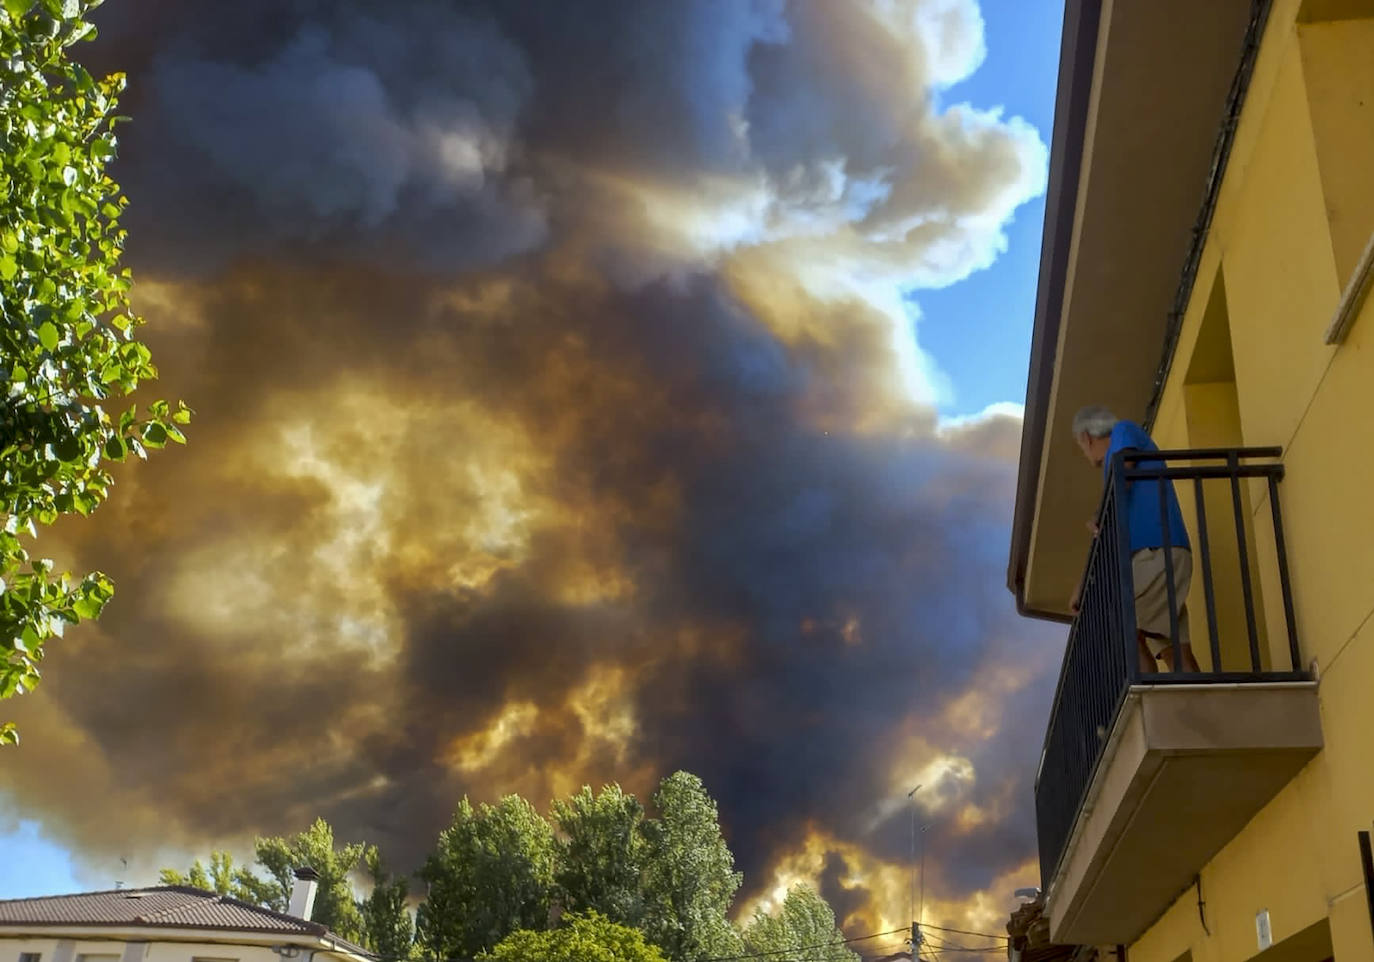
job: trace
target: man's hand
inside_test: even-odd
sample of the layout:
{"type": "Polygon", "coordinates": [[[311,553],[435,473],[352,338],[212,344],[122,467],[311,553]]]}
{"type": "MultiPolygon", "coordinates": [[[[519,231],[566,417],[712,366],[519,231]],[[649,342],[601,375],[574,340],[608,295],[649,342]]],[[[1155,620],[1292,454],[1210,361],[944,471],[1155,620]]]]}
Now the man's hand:
{"type": "Polygon", "coordinates": [[[1099,527],[1095,519],[1089,519],[1086,523],[1088,529],[1092,536],[1095,537],[1099,534],[1099,527]]]}

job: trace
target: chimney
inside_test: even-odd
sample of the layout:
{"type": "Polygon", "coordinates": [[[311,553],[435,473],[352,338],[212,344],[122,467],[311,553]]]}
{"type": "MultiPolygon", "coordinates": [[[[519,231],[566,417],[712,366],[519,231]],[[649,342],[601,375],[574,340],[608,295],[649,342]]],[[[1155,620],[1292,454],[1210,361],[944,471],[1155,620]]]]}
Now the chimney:
{"type": "Polygon", "coordinates": [[[295,869],[295,878],[290,897],[288,914],[309,922],[317,893],[319,874],[312,868],[305,866],[295,869]]]}

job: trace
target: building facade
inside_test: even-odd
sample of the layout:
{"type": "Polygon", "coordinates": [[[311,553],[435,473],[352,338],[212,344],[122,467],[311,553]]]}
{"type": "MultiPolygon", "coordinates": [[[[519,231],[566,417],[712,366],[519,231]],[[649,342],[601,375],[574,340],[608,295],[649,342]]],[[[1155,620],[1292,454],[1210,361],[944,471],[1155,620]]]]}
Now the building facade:
{"type": "Polygon", "coordinates": [[[1039,765],[1036,798],[1045,908],[1054,942],[1091,945],[1138,962],[1374,960],[1374,864],[1366,845],[1374,823],[1374,217],[1374,0],[1068,0],[1044,239],[1008,583],[1023,614],[1069,624],[1065,659],[1039,765]],[[1135,662],[1135,620],[1124,504],[1139,481],[1171,482],[1192,541],[1193,582],[1172,613],[1190,633],[1202,672],[1146,671],[1135,662]],[[1160,468],[1124,460],[1103,472],[1086,464],[1070,429],[1075,411],[1095,403],[1144,426],[1168,456],[1160,468]],[[1075,617],[1069,599],[1080,584],[1083,602],[1075,617]]]}

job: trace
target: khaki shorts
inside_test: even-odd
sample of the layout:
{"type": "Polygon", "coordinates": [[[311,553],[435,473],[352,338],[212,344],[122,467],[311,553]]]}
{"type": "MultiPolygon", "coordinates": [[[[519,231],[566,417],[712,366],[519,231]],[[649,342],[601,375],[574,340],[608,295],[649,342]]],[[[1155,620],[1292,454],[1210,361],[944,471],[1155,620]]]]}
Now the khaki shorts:
{"type": "MultiPolygon", "coordinates": [[[[1171,648],[1169,596],[1164,552],[1162,548],[1150,548],[1134,552],[1132,561],[1137,629],[1146,635],[1145,640],[1153,656],[1157,658],[1171,648]]],[[[1174,546],[1171,550],[1174,580],[1175,603],[1178,607],[1177,620],[1180,646],[1190,644],[1186,599],[1190,585],[1192,564],[1191,551],[1174,546]]]]}

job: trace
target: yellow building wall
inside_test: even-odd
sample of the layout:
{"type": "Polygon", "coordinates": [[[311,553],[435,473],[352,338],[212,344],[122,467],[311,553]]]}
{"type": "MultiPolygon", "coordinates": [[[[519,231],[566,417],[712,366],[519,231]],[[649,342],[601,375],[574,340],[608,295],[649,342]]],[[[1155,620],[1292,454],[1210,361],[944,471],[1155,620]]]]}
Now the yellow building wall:
{"type": "MultiPolygon", "coordinates": [[[[1161,447],[1195,447],[1207,434],[1231,429],[1227,393],[1214,383],[1189,383],[1187,374],[1215,283],[1224,282],[1234,366],[1234,404],[1244,445],[1282,445],[1287,473],[1279,488],[1302,657],[1318,674],[1325,749],[1203,869],[1200,877],[1207,929],[1200,916],[1196,889],[1188,889],[1128,950],[1128,962],[1173,962],[1188,953],[1194,962],[1238,962],[1257,956],[1256,914],[1268,910],[1275,946],[1263,954],[1265,962],[1374,962],[1374,943],[1355,833],[1374,824],[1374,298],[1367,300],[1343,345],[1327,346],[1323,336],[1360,251],[1374,229],[1374,2],[1321,0],[1329,9],[1364,18],[1308,23],[1322,3],[1279,0],[1273,6],[1209,238],[1153,432],[1161,447]]],[[[1287,659],[1283,615],[1272,543],[1267,490],[1258,484],[1250,489],[1264,615],[1274,662],[1287,659]]],[[[1193,610],[1194,642],[1206,638],[1205,621],[1193,610]]]]}

